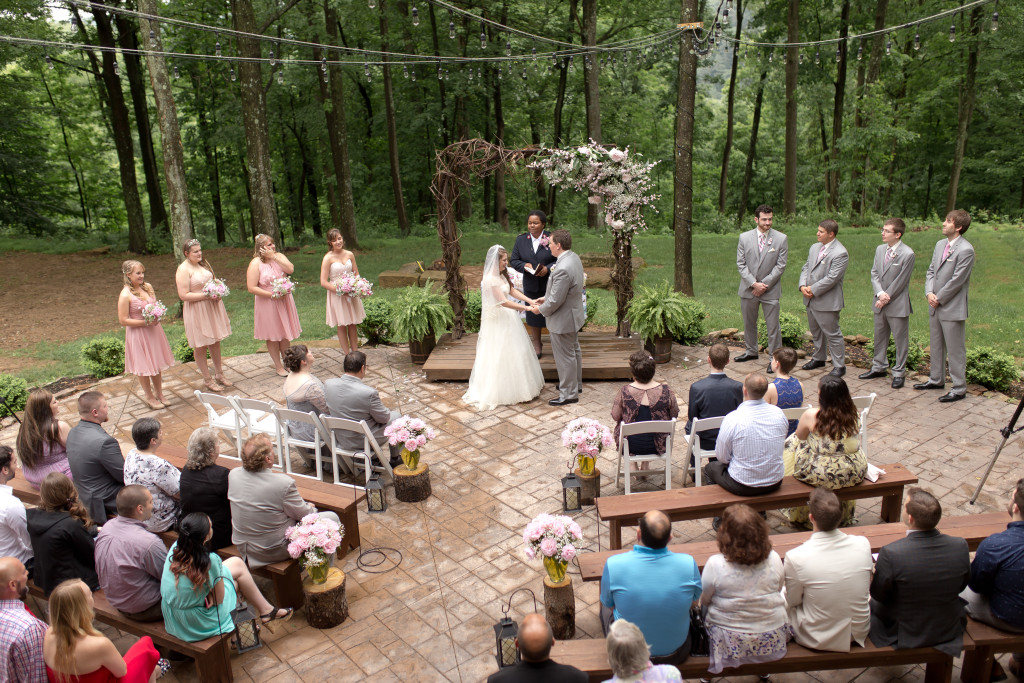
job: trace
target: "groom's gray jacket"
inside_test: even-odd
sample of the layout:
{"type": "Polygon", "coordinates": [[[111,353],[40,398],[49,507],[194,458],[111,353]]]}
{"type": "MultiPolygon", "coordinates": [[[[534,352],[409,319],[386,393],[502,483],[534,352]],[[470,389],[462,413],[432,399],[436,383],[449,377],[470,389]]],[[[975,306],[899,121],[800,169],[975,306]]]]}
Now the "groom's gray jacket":
{"type": "Polygon", "coordinates": [[[570,250],[562,253],[551,268],[544,304],[539,305],[539,311],[546,319],[546,327],[551,334],[577,333],[587,320],[582,298],[582,292],[584,281],[584,269],[577,254],[570,250]]]}

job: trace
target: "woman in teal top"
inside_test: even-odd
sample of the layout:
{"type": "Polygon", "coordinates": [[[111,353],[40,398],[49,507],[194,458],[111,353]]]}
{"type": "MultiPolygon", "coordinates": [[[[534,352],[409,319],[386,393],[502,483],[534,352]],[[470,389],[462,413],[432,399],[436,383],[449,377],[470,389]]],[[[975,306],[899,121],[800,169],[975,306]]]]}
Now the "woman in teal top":
{"type": "Polygon", "coordinates": [[[278,609],[266,600],[255,584],[248,569],[240,558],[232,558],[222,561],[218,555],[209,551],[207,545],[213,533],[210,518],[204,513],[190,513],[180,523],[178,540],[171,548],[165,561],[161,584],[162,606],[165,627],[168,633],[186,642],[195,642],[234,630],[231,614],[237,603],[236,589],[260,613],[262,623],[273,630],[269,623],[279,619],[285,621],[292,617],[293,608],[278,609]]]}

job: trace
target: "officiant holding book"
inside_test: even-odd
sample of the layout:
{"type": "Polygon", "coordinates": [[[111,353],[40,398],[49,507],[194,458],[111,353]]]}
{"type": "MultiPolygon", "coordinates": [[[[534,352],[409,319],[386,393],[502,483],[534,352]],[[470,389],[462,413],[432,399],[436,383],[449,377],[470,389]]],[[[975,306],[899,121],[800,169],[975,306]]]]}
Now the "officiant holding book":
{"type": "MultiPolygon", "coordinates": [[[[556,260],[550,249],[550,233],[546,230],[547,216],[543,211],[535,210],[528,214],[527,227],[528,231],[517,236],[510,258],[510,266],[523,274],[523,293],[532,299],[543,296],[546,290],[550,267],[556,260]]],[[[546,325],[545,317],[539,314],[527,311],[526,316],[527,330],[539,359],[541,355],[541,331],[546,325]]]]}

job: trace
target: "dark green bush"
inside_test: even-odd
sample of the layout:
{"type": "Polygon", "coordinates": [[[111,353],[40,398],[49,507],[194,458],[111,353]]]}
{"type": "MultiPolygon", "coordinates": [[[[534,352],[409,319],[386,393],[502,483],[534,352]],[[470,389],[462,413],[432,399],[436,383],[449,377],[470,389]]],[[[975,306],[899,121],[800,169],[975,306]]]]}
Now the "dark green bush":
{"type": "Polygon", "coordinates": [[[188,343],[187,336],[183,334],[172,347],[172,352],[175,359],[180,363],[186,363],[195,361],[194,350],[188,343]]]}
{"type": "Polygon", "coordinates": [[[599,306],[599,302],[597,298],[593,296],[587,296],[586,303],[586,317],[583,329],[589,324],[597,313],[599,306]]]}
{"type": "MultiPolygon", "coordinates": [[[[1009,388],[1012,382],[1017,381],[1020,377],[1020,371],[1012,356],[995,350],[990,347],[975,347],[967,349],[966,375],[967,382],[978,384],[999,391],[1004,391],[1009,388]]],[[[941,362],[941,359],[932,359],[932,362],[941,362]]]]}
{"type": "Polygon", "coordinates": [[[705,305],[694,298],[686,297],[683,304],[684,318],[682,327],[674,337],[675,341],[683,345],[690,346],[697,344],[707,331],[707,313],[705,305]]]}
{"type": "Polygon", "coordinates": [[[28,395],[28,390],[26,381],[22,378],[7,374],[0,374],[0,398],[4,399],[0,406],[0,417],[14,414],[15,412],[23,410],[26,404],[28,395]]]}
{"type": "Polygon", "coordinates": [[[479,289],[468,291],[464,313],[464,322],[466,331],[472,333],[479,332],[481,323],[482,307],[482,300],[481,293],[479,289]]]}
{"type": "MultiPolygon", "coordinates": [[[[923,358],[926,344],[920,337],[915,336],[911,336],[908,349],[907,366],[907,371],[916,370],[919,366],[923,358]]],[[[887,356],[890,367],[894,366],[896,361],[896,355],[895,344],[890,336],[887,348],[887,356]]],[[[873,341],[866,346],[866,351],[873,357],[875,351],[873,341]]]]}
{"type": "Polygon", "coordinates": [[[358,327],[359,333],[367,339],[367,344],[372,345],[385,344],[391,342],[391,332],[390,325],[393,312],[391,305],[386,299],[371,296],[363,301],[366,317],[358,327]]]}
{"type": "Polygon", "coordinates": [[[98,378],[104,378],[118,375],[124,373],[125,348],[123,339],[106,337],[92,340],[83,347],[82,354],[83,364],[90,373],[98,378]]]}
{"type": "MultiPolygon", "coordinates": [[[[783,346],[798,349],[802,348],[805,342],[804,335],[805,330],[804,319],[792,313],[780,312],[780,328],[783,346]]],[[[768,335],[765,321],[761,318],[758,322],[758,343],[760,349],[768,349],[768,335]]]]}

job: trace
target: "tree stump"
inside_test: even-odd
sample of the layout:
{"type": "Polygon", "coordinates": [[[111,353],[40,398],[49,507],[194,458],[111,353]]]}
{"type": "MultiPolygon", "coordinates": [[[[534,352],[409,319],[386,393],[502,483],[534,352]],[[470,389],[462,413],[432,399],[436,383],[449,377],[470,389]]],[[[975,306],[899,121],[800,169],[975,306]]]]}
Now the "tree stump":
{"type": "Polygon", "coordinates": [[[600,495],[601,481],[601,473],[599,469],[595,467],[593,475],[582,475],[580,468],[577,467],[574,472],[581,482],[581,488],[580,495],[581,505],[594,505],[594,499],[600,495]]]}
{"type": "Polygon", "coordinates": [[[551,627],[555,638],[565,640],[575,638],[575,598],[571,576],[566,576],[564,580],[558,583],[553,583],[549,577],[544,577],[544,599],[546,618],[551,627]]]}
{"type": "Polygon", "coordinates": [[[329,570],[326,582],[322,584],[314,584],[310,578],[303,580],[302,586],[305,599],[305,613],[308,623],[315,628],[322,629],[332,628],[340,624],[348,617],[349,611],[346,592],[346,575],[339,568],[333,567],[329,570]]]}
{"type": "Polygon", "coordinates": [[[431,494],[431,488],[428,465],[421,461],[414,470],[410,470],[403,464],[394,469],[394,485],[396,499],[403,502],[417,502],[427,499],[431,494]]]}

